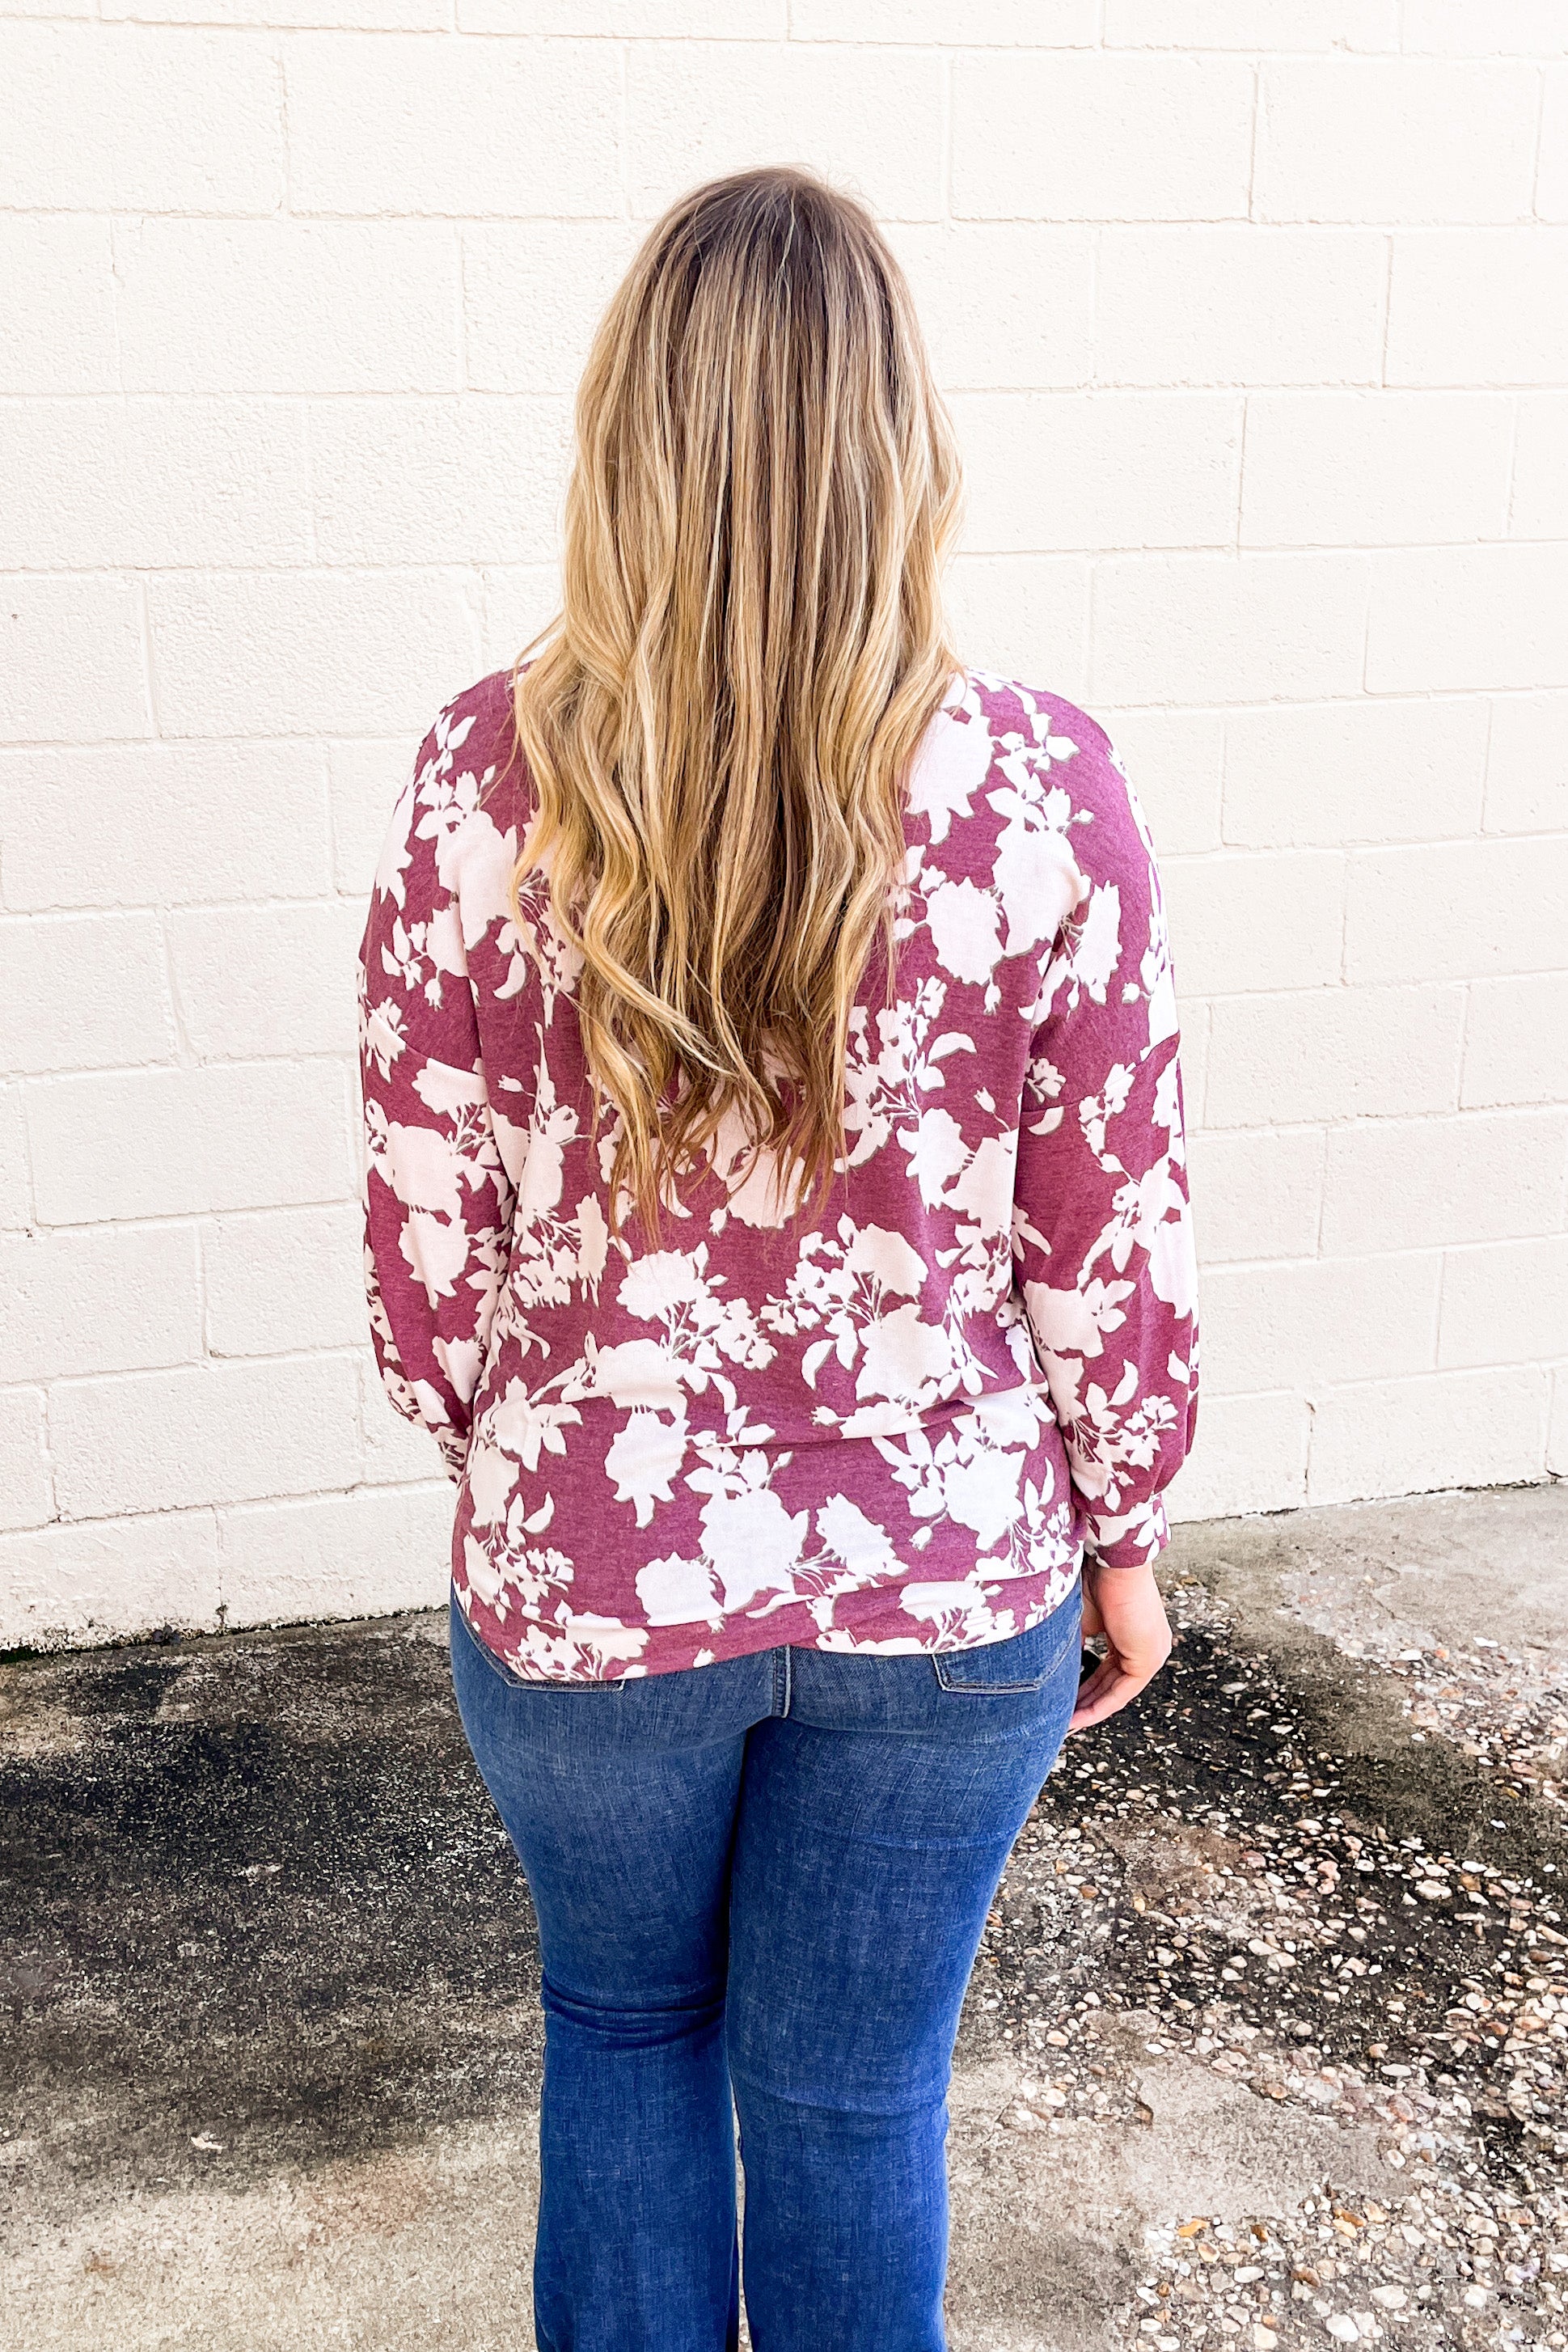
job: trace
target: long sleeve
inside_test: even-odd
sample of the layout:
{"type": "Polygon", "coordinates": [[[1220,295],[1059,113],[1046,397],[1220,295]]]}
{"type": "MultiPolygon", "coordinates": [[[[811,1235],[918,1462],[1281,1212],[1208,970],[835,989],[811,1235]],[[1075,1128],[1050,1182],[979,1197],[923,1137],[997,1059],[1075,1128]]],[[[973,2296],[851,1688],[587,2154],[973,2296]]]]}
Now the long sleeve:
{"type": "Polygon", "coordinates": [[[456,894],[468,778],[454,780],[455,755],[467,727],[452,728],[446,713],[425,742],[393,817],[373,889],[360,953],[361,1068],[366,1151],[363,1184],[367,1296],[374,1348],[384,1384],[397,1411],[433,1431],[453,1477],[462,1475],[476,1392],[506,1274],[515,1196],[498,1147],[486,1082],[463,915],[456,894]]]}
{"type": "Polygon", "coordinates": [[[1170,1539],[1163,1493],[1193,1445],[1198,1397],[1196,1268],[1189,1206],[1177,1021],[1165,909],[1146,822],[1114,751],[1097,729],[1064,775],[1075,811],[1069,838],[1086,887],[1054,944],[1036,1004],[1015,1185],[1015,1278],[1064,1440],[1089,1556],[1112,1568],[1150,1561],[1170,1539]]]}

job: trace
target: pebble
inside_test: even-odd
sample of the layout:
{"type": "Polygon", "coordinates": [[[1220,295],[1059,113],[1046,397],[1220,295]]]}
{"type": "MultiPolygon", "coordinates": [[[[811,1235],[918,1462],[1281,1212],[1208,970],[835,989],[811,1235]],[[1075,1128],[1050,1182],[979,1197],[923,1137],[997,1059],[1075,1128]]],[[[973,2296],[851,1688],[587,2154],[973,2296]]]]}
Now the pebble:
{"type": "MultiPolygon", "coordinates": [[[[1282,1685],[1279,1661],[1238,1651],[1223,1611],[1198,1587],[1175,1596],[1178,1647],[1161,1685],[1096,1744],[1071,1742],[1019,1842],[987,1929],[970,2012],[1032,2066],[1019,2129],[1049,2131],[1069,2116],[1130,2128],[1151,2118],[1138,2084],[1152,2058],[1180,2051],[1269,2099],[1376,2129],[1397,2184],[1382,2204],[1360,2205],[1330,2184],[1288,2216],[1185,2216],[1149,2236],[1124,2342],[1176,2352],[1238,2341],[1258,2352],[1307,2341],[1385,2342],[1409,2352],[1521,2346],[1568,2351],[1568,1942],[1557,1894],[1568,1873],[1561,1815],[1524,1791],[1517,1710],[1490,1716],[1492,1749],[1466,1766],[1485,1775],[1466,1839],[1387,1802],[1373,1777],[1318,1741],[1304,1695],[1282,1685]]],[[[1396,1663],[1405,1679],[1448,1673],[1449,1664],[1417,1653],[1396,1663]]],[[[1479,1748],[1484,1692],[1467,1685],[1466,1741],[1479,1748]]],[[[1531,1724],[1555,1719],[1538,1691],[1531,1724]]]]}

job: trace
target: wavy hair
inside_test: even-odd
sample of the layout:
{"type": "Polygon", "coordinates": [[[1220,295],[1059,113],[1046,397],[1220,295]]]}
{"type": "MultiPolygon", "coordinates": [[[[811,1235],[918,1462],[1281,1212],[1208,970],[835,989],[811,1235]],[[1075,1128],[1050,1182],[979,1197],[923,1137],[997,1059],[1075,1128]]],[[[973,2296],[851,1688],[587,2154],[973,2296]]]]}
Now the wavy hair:
{"type": "Polygon", "coordinates": [[[736,1113],[747,1151],[774,1150],[798,1200],[831,1181],[842,1155],[849,1013],[880,940],[892,986],[895,893],[904,859],[904,793],[910,759],[956,668],[943,613],[940,573],[957,520],[959,463],[904,276],[866,209],[802,170],[764,168],[703,185],[674,205],[648,236],[600,324],[576,400],[576,455],[566,506],[561,610],[514,671],[516,724],[538,800],[512,885],[543,867],[557,926],[581,953],[577,1013],[595,1088],[619,1112],[610,1183],[618,1223],[623,1196],[656,1232],[660,1202],[716,1150],[719,1126],[736,1113]]]}

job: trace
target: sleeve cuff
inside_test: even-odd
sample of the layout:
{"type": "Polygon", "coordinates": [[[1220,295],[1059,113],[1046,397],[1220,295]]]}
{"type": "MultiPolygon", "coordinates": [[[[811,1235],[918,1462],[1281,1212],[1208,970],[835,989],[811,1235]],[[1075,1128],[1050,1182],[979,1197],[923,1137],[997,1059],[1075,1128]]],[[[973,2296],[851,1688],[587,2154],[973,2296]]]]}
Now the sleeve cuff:
{"type": "Polygon", "coordinates": [[[1169,1523],[1163,1500],[1157,1496],[1128,1513],[1113,1517],[1090,1513],[1085,1538],[1085,1565],[1113,1569],[1150,1566],[1170,1541],[1169,1523]]]}

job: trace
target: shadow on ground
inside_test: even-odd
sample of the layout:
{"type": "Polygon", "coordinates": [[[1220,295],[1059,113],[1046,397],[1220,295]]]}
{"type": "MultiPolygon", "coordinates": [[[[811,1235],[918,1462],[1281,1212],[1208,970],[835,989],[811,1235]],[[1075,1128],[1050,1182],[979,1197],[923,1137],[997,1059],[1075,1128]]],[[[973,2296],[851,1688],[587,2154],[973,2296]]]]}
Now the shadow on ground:
{"type": "MultiPolygon", "coordinates": [[[[1542,1487],[1185,1528],[1166,1559],[1180,1640],[1170,1671],[1138,1709],[1065,1752],[1017,1849],[970,1990],[952,2100],[955,2352],[1074,2352],[1074,2347],[1239,2343],[1249,2352],[1322,2341],[1561,2347],[1564,2095],[1563,1696],[1568,1632],[1568,1492],[1542,1487]]],[[[10,1661],[0,1671],[9,1895],[4,1954],[4,2352],[81,2346],[444,2347],[466,2352],[525,2346],[538,2074],[537,1952],[528,1902],[464,1745],[450,1698],[441,1618],[423,1617],[10,1661]]]]}

